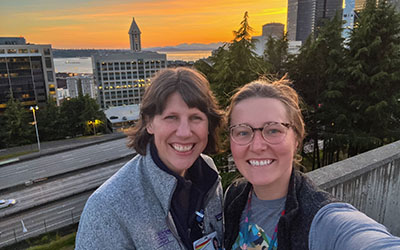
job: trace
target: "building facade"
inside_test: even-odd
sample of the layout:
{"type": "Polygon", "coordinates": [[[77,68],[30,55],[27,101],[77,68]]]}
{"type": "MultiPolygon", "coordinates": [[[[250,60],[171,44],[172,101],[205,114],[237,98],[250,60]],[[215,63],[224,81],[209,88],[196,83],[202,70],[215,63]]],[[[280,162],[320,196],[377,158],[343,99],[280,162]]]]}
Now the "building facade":
{"type": "Polygon", "coordinates": [[[284,33],[284,24],[280,23],[269,23],[262,26],[262,35],[260,36],[253,36],[252,39],[253,43],[255,46],[255,52],[259,55],[263,55],[264,51],[265,45],[270,37],[274,38],[275,39],[280,39],[283,37],[284,33]]]}
{"type": "Polygon", "coordinates": [[[93,70],[96,83],[98,90],[98,98],[101,108],[106,109],[110,107],[134,104],[139,104],[145,88],[150,82],[150,78],[158,71],[166,67],[167,65],[166,55],[153,52],[148,52],[143,51],[139,52],[117,52],[106,54],[100,54],[92,56],[93,66],[93,70]]]}
{"type": "Polygon", "coordinates": [[[68,77],[66,78],[66,82],[69,95],[69,97],[74,98],[79,96],[80,95],[87,95],[93,99],[97,99],[97,88],[95,85],[94,81],[93,76],[89,75],[76,75],[78,76],[68,77]]]}
{"type": "Polygon", "coordinates": [[[131,51],[123,51],[100,53],[92,56],[93,72],[98,91],[98,100],[102,109],[107,109],[111,107],[136,104],[140,104],[145,88],[150,82],[150,78],[158,71],[167,67],[167,61],[166,54],[160,54],[155,52],[145,51],[141,51],[141,33],[138,26],[133,18],[129,32],[131,51]]]}
{"type": "Polygon", "coordinates": [[[341,14],[342,9],[343,5],[343,0],[288,0],[287,28],[288,40],[295,41],[301,41],[303,44],[311,34],[316,35],[318,27],[322,25],[325,19],[330,19],[334,17],[336,13],[341,14]]]}
{"type": "Polygon", "coordinates": [[[25,39],[21,38],[14,38],[15,44],[10,38],[0,39],[0,113],[5,110],[7,102],[11,96],[20,101],[25,106],[29,106],[38,105],[40,108],[46,105],[48,97],[58,100],[56,91],[57,85],[55,76],[53,58],[51,45],[20,44],[25,43],[25,39]]]}

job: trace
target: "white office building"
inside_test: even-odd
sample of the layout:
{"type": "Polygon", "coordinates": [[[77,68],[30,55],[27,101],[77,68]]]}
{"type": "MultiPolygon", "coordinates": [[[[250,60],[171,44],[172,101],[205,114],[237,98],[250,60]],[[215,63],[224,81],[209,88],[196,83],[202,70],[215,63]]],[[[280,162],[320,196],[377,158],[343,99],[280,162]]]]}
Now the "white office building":
{"type": "Polygon", "coordinates": [[[67,77],[66,82],[69,95],[72,98],[77,97],[80,95],[87,95],[94,99],[97,99],[97,88],[94,82],[94,80],[92,76],[86,75],[76,75],[78,76],[71,77],[67,77]]]}
{"type": "Polygon", "coordinates": [[[127,51],[100,53],[92,56],[94,78],[98,89],[98,98],[101,108],[106,109],[111,107],[135,104],[139,104],[144,93],[145,88],[150,82],[150,78],[158,71],[167,67],[167,61],[166,54],[160,54],[155,52],[145,51],[141,51],[140,31],[134,18],[129,31],[131,50],[127,51]]]}

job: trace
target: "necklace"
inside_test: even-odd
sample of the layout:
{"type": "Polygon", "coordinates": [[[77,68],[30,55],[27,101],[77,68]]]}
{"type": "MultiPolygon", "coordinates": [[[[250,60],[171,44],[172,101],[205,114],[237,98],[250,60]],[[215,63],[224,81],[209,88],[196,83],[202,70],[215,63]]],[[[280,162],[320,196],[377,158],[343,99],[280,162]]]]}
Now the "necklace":
{"type": "MultiPolygon", "coordinates": [[[[247,243],[248,239],[249,220],[249,219],[251,216],[251,203],[253,191],[253,189],[251,189],[248,196],[246,213],[245,222],[246,229],[244,232],[244,242],[247,243]]],[[[279,219],[275,227],[273,235],[269,244],[268,250],[272,250],[273,247],[277,239],[277,235],[278,229],[279,219]]],[[[279,216],[283,216],[285,213],[285,209],[283,209],[284,210],[280,213],[281,215],[279,216]]]]}

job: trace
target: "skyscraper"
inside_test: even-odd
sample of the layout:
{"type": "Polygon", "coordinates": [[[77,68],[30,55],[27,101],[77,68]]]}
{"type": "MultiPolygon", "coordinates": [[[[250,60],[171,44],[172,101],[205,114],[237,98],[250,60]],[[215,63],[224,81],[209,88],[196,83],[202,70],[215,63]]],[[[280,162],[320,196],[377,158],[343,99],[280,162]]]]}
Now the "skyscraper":
{"type": "Polygon", "coordinates": [[[56,91],[57,85],[54,70],[54,66],[51,45],[44,45],[26,44],[25,39],[17,37],[15,38],[6,37],[0,39],[0,112],[5,110],[7,101],[12,97],[19,100],[24,105],[29,107],[34,105],[43,106],[46,104],[48,97],[57,99],[56,91]]]}
{"type": "Polygon", "coordinates": [[[144,93],[145,88],[150,82],[150,78],[158,71],[167,67],[166,55],[148,51],[141,51],[141,42],[140,38],[141,33],[133,17],[129,32],[131,51],[125,51],[100,53],[92,56],[93,67],[93,71],[98,90],[98,98],[100,106],[104,109],[111,107],[135,104],[139,104],[144,93]]]}
{"type": "Polygon", "coordinates": [[[287,28],[288,36],[288,40],[295,41],[301,41],[304,43],[310,34],[316,35],[317,29],[322,24],[324,19],[329,19],[333,18],[338,11],[341,15],[343,0],[288,0],[287,28]]]}

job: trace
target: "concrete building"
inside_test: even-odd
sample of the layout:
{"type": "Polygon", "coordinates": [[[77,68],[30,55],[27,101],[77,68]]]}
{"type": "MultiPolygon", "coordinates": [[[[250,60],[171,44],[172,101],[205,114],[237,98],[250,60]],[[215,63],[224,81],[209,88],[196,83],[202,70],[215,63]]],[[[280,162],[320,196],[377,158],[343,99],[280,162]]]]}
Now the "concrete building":
{"type": "Polygon", "coordinates": [[[140,52],[117,52],[106,54],[100,54],[92,56],[94,76],[99,93],[98,99],[100,106],[104,109],[114,106],[118,106],[134,104],[139,104],[145,88],[150,82],[150,78],[158,71],[161,69],[166,68],[166,55],[153,52],[148,52],[142,51],[140,52]]]}
{"type": "MultiPolygon", "coordinates": [[[[253,35],[252,40],[255,46],[254,52],[259,56],[263,56],[265,48],[265,46],[269,38],[271,37],[275,39],[280,39],[283,37],[284,33],[284,24],[278,23],[271,23],[263,25],[262,30],[262,35],[260,36],[254,36],[253,35]]],[[[301,46],[301,42],[299,41],[288,41],[288,53],[291,54],[298,54],[301,46]]]]}
{"type": "MultiPolygon", "coordinates": [[[[342,36],[346,39],[349,39],[351,29],[353,29],[355,23],[358,17],[359,13],[365,6],[366,0],[343,0],[345,1],[345,5],[343,11],[343,22],[344,20],[342,36]]],[[[394,6],[397,11],[400,11],[400,0],[389,0],[388,2],[394,6]]]]}
{"type": "Polygon", "coordinates": [[[134,19],[133,20],[129,32],[131,44],[131,51],[121,51],[100,53],[92,56],[94,78],[98,89],[98,98],[101,108],[106,109],[110,107],[136,104],[140,103],[145,88],[150,82],[150,78],[158,71],[167,67],[167,61],[166,54],[160,54],[155,52],[145,51],[141,51],[140,31],[134,19]]]}
{"type": "Polygon", "coordinates": [[[277,39],[279,39],[283,37],[284,33],[284,24],[280,23],[269,23],[262,26],[262,35],[260,36],[253,36],[252,39],[256,47],[255,48],[255,52],[259,55],[263,55],[265,45],[270,37],[277,39]]]}
{"type": "Polygon", "coordinates": [[[136,104],[132,104],[134,105],[130,105],[115,107],[111,107],[105,110],[104,111],[105,114],[110,127],[111,127],[113,132],[119,131],[123,131],[125,129],[129,128],[133,125],[134,125],[137,120],[139,120],[140,114],[140,105],[136,104]]]}
{"type": "Polygon", "coordinates": [[[337,13],[342,11],[343,0],[288,0],[287,29],[288,36],[288,40],[293,41],[301,41],[303,44],[311,34],[317,35],[316,34],[318,26],[322,25],[324,19],[330,19],[334,17],[337,13]]]}
{"type": "Polygon", "coordinates": [[[89,95],[92,99],[97,99],[98,94],[97,93],[97,89],[94,82],[93,76],[89,75],[78,75],[71,77],[67,77],[66,80],[67,88],[69,93],[69,97],[74,98],[79,96],[80,95],[89,95]]]}
{"type": "Polygon", "coordinates": [[[128,34],[129,34],[130,42],[130,49],[133,51],[137,52],[141,51],[141,32],[137,24],[136,23],[134,18],[133,18],[128,34]]]}
{"type": "Polygon", "coordinates": [[[25,45],[26,43],[26,42],[25,38],[21,37],[0,37],[0,45],[25,45]]]}
{"type": "Polygon", "coordinates": [[[26,44],[25,38],[7,38],[0,39],[0,112],[3,112],[11,95],[20,101],[25,106],[30,106],[37,105],[41,107],[45,105],[49,96],[58,101],[56,92],[57,86],[54,68],[53,58],[51,44],[44,45],[26,44]]]}

